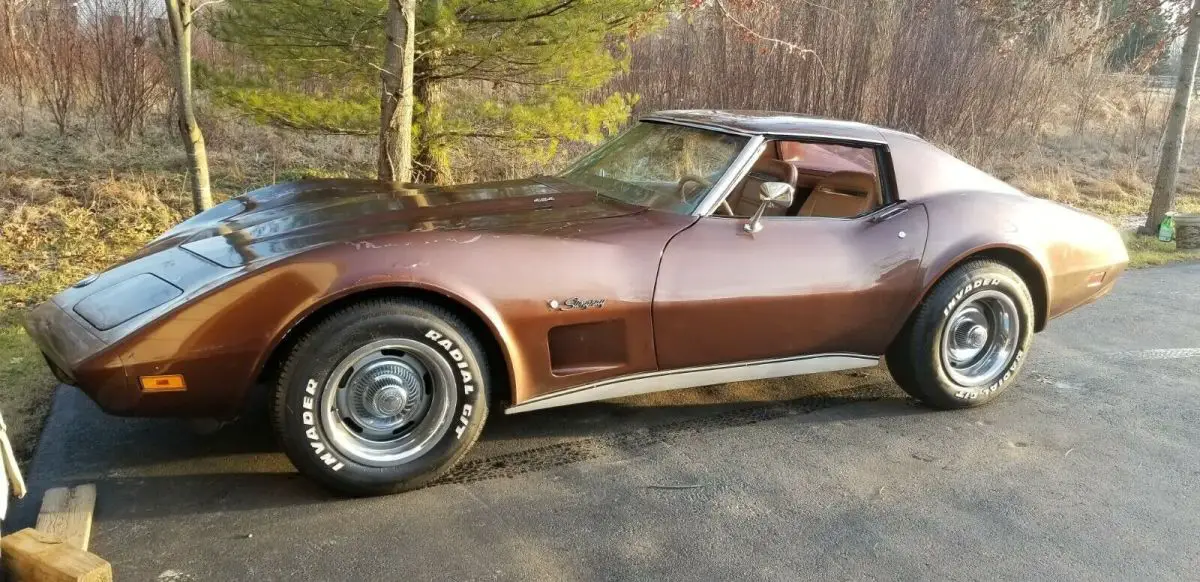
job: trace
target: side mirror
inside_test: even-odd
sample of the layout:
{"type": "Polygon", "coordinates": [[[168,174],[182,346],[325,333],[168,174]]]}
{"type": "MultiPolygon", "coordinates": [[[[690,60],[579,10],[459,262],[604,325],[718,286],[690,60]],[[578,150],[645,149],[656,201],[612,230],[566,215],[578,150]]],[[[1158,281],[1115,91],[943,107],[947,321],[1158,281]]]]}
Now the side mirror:
{"type": "Polygon", "coordinates": [[[749,233],[756,233],[762,230],[761,219],[767,208],[772,206],[788,208],[793,203],[795,190],[791,185],[781,182],[765,182],[760,187],[760,198],[761,202],[759,207],[744,227],[745,231],[749,233]]]}

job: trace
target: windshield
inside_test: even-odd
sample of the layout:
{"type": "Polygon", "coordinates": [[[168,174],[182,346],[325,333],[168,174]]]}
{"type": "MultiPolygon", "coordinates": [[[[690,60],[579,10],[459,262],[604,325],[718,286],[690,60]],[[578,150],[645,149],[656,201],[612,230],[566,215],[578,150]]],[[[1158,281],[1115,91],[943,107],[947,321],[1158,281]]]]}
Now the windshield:
{"type": "Polygon", "coordinates": [[[655,123],[640,123],[578,161],[560,176],[568,181],[597,190],[602,195],[635,205],[687,214],[692,212],[718,179],[724,174],[747,143],[748,138],[681,126],[655,123]]]}

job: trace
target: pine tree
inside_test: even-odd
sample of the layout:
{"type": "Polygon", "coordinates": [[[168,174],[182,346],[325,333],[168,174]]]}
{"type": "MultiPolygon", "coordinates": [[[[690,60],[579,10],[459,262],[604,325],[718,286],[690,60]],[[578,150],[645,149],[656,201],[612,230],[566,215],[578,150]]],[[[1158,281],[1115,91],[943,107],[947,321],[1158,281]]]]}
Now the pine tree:
{"type": "MultiPolygon", "coordinates": [[[[520,144],[529,154],[551,154],[562,140],[597,141],[626,119],[635,97],[627,94],[595,95],[612,77],[628,67],[628,39],[659,24],[672,3],[668,0],[440,0],[417,2],[414,74],[414,178],[418,181],[441,182],[450,181],[449,152],[467,138],[520,144]]],[[[207,77],[218,97],[266,121],[297,128],[368,135],[379,131],[379,73],[386,43],[384,37],[387,0],[273,0],[230,0],[213,27],[214,36],[240,47],[269,75],[235,75],[213,70],[207,77]]]]}

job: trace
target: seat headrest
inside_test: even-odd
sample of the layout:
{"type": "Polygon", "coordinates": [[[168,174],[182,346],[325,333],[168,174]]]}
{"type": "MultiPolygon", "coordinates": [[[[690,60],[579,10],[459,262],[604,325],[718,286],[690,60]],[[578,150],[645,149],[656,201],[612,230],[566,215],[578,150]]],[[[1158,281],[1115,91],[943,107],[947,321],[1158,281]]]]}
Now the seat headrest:
{"type": "Polygon", "coordinates": [[[776,159],[771,158],[764,155],[757,160],[751,169],[751,174],[760,174],[773,177],[776,181],[784,182],[789,184],[795,186],[798,178],[798,171],[792,164],[776,159]]]}

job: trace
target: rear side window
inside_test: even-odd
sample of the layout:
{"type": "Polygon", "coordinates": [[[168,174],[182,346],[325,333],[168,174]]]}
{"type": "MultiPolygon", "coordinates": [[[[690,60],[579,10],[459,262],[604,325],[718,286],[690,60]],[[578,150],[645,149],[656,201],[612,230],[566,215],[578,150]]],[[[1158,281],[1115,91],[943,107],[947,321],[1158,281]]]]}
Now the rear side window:
{"type": "Polygon", "coordinates": [[[792,141],[779,141],[778,146],[779,158],[801,168],[808,168],[811,172],[826,173],[844,170],[865,172],[878,175],[874,150],[866,147],[856,147],[833,144],[808,143],[792,141]]]}

